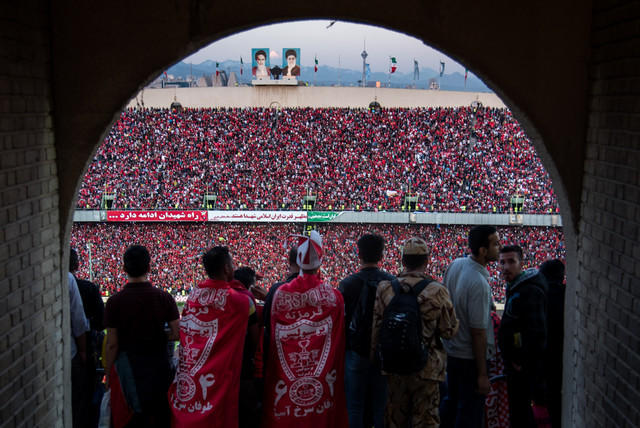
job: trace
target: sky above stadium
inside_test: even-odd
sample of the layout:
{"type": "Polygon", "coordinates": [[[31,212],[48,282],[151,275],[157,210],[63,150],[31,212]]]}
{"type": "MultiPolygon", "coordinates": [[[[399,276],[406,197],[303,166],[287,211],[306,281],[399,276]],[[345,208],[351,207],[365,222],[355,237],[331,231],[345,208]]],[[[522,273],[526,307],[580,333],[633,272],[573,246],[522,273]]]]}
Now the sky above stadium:
{"type": "Polygon", "coordinates": [[[368,54],[367,61],[373,71],[388,71],[390,55],[396,58],[399,73],[413,73],[413,59],[418,61],[420,67],[429,67],[435,70],[439,70],[440,61],[445,62],[445,73],[464,72],[464,67],[442,53],[426,45],[418,39],[379,27],[338,21],[328,28],[332,20],[315,20],[282,23],[259,27],[230,36],[213,43],[183,60],[187,63],[199,64],[208,60],[218,61],[243,59],[245,63],[251,64],[251,48],[271,48],[271,64],[281,62],[282,48],[300,48],[301,66],[313,67],[316,55],[320,66],[324,65],[352,69],[362,69],[361,53],[365,47],[368,54]]]}

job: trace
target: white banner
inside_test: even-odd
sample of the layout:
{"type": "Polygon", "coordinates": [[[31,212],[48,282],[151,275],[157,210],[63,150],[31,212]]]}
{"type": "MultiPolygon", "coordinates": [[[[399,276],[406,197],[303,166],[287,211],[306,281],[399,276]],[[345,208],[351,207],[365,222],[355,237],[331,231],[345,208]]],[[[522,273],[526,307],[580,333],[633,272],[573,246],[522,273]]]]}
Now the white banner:
{"type": "Polygon", "coordinates": [[[213,222],[307,222],[307,212],[303,211],[296,211],[292,212],[284,211],[208,211],[208,221],[213,222]]]}

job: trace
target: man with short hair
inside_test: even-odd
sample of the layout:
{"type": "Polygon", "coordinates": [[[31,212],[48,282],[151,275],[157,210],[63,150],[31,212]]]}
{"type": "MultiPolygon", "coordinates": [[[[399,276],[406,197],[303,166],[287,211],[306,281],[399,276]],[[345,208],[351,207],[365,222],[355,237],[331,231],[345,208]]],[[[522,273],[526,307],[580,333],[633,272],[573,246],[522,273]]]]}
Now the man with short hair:
{"type": "Polygon", "coordinates": [[[262,426],[267,428],[308,427],[348,427],[348,422],[344,392],[344,302],[340,293],[321,279],[320,270],[323,254],[321,237],[315,230],[308,236],[299,236],[297,262],[302,272],[293,280],[280,286],[274,294],[270,322],[266,327],[270,329],[269,358],[266,363],[266,375],[264,385],[265,396],[262,426]]]}
{"type": "Polygon", "coordinates": [[[457,317],[460,324],[458,334],[452,339],[444,341],[444,346],[447,352],[447,395],[441,403],[441,426],[445,428],[482,427],[484,411],[484,397],[491,389],[488,373],[488,362],[495,353],[495,341],[491,316],[491,289],[488,282],[489,274],[486,268],[490,262],[497,261],[501,246],[500,237],[495,227],[487,225],[480,225],[471,229],[468,238],[471,256],[455,259],[445,272],[444,283],[450,294],[457,317]]]}
{"type": "Polygon", "coordinates": [[[178,340],[179,314],[175,301],[169,293],[152,285],[148,279],[151,260],[148,250],[142,245],[131,245],[125,252],[123,258],[124,270],[128,276],[128,282],[121,290],[110,297],[105,307],[104,324],[107,328],[106,361],[106,388],[111,390],[111,399],[113,419],[116,426],[139,427],[169,427],[170,415],[167,394],[172,374],[169,360],[166,349],[167,340],[178,340]],[[169,331],[165,332],[165,324],[168,324],[169,331]]]}
{"type": "MultiPolygon", "coordinates": [[[[422,340],[427,346],[428,358],[424,367],[416,373],[408,375],[384,373],[388,381],[388,397],[385,414],[386,427],[390,428],[411,426],[415,428],[438,427],[440,421],[438,407],[440,400],[439,383],[445,380],[446,362],[446,354],[442,346],[441,339],[450,339],[456,335],[458,328],[458,322],[448,293],[445,287],[436,281],[426,273],[429,262],[429,251],[426,243],[422,238],[412,237],[404,243],[402,253],[402,264],[404,269],[397,279],[401,287],[414,288],[425,281],[429,283],[417,294],[417,301],[422,318],[422,340]]],[[[371,357],[375,360],[385,310],[395,295],[391,281],[385,280],[379,284],[374,308],[373,329],[371,348],[371,357]]]]}
{"type": "Polygon", "coordinates": [[[511,427],[535,428],[536,424],[531,406],[534,388],[539,380],[546,343],[547,331],[546,321],[547,317],[547,299],[548,287],[545,277],[535,268],[523,270],[524,258],[522,247],[516,245],[507,245],[500,250],[499,267],[502,278],[507,281],[505,307],[498,334],[499,345],[505,365],[509,403],[509,413],[511,427]]]}
{"type": "Polygon", "coordinates": [[[384,428],[384,414],[387,397],[387,382],[380,369],[371,363],[370,356],[373,315],[377,286],[380,282],[393,280],[394,276],[383,271],[378,267],[383,258],[385,242],[382,236],[374,234],[365,234],[357,242],[361,271],[342,280],[338,288],[344,297],[345,305],[346,346],[345,385],[350,428],[362,428],[367,395],[371,393],[371,400],[373,408],[373,419],[375,428],[384,428]]]}
{"type": "Polygon", "coordinates": [[[234,279],[234,263],[228,248],[218,246],[204,253],[202,260],[208,279],[198,284],[191,292],[183,310],[183,316],[180,322],[180,353],[177,373],[169,391],[173,427],[208,426],[237,427],[239,420],[238,408],[241,366],[245,336],[249,338],[249,347],[255,349],[258,333],[254,302],[251,297],[235,289],[243,285],[234,279]]]}

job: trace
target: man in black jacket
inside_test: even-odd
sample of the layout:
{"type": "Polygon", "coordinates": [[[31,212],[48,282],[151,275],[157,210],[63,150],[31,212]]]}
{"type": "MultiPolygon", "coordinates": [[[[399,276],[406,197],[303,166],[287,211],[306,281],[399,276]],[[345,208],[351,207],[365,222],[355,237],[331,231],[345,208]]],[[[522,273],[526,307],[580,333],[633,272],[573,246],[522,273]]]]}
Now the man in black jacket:
{"type": "Polygon", "coordinates": [[[549,288],[548,295],[547,330],[547,345],[544,360],[542,377],[546,384],[544,391],[552,428],[559,428],[561,424],[562,390],[563,356],[564,324],[564,311],[565,289],[564,279],[565,273],[565,265],[560,259],[555,259],[544,262],[539,269],[541,274],[545,275],[549,288]]]}
{"type": "Polygon", "coordinates": [[[501,275],[507,283],[506,292],[506,303],[498,335],[499,344],[505,364],[509,402],[510,426],[521,428],[536,427],[531,405],[534,388],[539,379],[547,335],[546,321],[547,317],[547,283],[543,275],[536,269],[523,270],[523,249],[515,244],[502,247],[499,256],[499,267],[501,275]]]}
{"type": "Polygon", "coordinates": [[[378,265],[383,259],[385,241],[383,237],[373,234],[365,234],[358,241],[358,254],[360,261],[361,271],[346,278],[339,285],[339,291],[343,294],[345,305],[346,346],[345,373],[345,384],[349,424],[351,428],[363,428],[365,405],[368,391],[372,391],[373,418],[375,428],[384,427],[384,414],[387,395],[387,383],[379,368],[373,366],[370,361],[371,338],[373,315],[377,286],[381,282],[394,280],[393,276],[379,269],[378,265]]]}

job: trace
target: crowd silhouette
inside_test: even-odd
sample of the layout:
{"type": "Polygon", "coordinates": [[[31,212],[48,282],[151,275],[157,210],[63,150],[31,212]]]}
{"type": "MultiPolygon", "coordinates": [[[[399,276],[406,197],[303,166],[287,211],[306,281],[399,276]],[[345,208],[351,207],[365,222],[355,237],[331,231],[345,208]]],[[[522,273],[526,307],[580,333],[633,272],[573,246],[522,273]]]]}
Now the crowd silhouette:
{"type": "MultiPolygon", "coordinates": [[[[151,281],[178,296],[188,292],[190,288],[203,278],[200,258],[203,252],[215,245],[224,245],[230,248],[237,266],[248,266],[256,270],[263,278],[260,285],[268,287],[287,276],[287,238],[289,234],[302,232],[303,225],[290,223],[182,223],[178,224],[164,223],[75,223],[72,230],[71,246],[77,250],[82,260],[80,276],[88,279],[91,268],[94,281],[105,294],[112,294],[126,284],[126,276],[122,269],[121,256],[126,248],[133,243],[145,244],[153,256],[151,281]],[[91,261],[88,245],[91,244],[91,261]]],[[[331,285],[337,286],[338,282],[358,269],[357,239],[365,233],[381,234],[387,242],[385,257],[381,267],[394,275],[400,272],[400,249],[404,241],[413,236],[423,237],[431,249],[430,273],[440,281],[446,268],[456,257],[468,254],[467,236],[470,226],[433,225],[353,224],[317,224],[316,229],[323,237],[325,257],[322,267],[322,274],[331,285]]],[[[561,228],[533,227],[505,227],[498,229],[504,243],[517,243],[525,249],[527,267],[538,267],[543,261],[555,258],[564,259],[564,236],[561,228]]],[[[498,276],[496,264],[491,264],[490,269],[495,302],[503,302],[504,288],[498,276]]]]}

